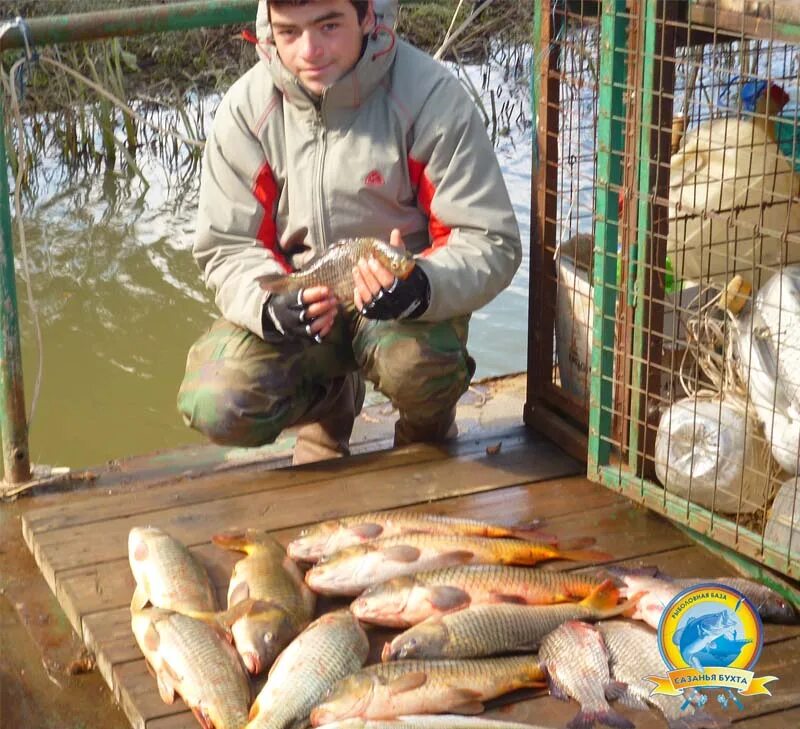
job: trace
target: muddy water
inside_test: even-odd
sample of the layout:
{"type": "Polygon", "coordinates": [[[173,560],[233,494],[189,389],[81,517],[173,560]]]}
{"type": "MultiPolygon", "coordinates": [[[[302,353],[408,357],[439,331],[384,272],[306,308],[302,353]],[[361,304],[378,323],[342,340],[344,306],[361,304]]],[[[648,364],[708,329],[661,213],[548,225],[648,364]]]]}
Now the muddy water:
{"type": "MultiPolygon", "coordinates": [[[[193,443],[203,440],[183,425],[174,406],[188,348],[217,314],[190,253],[196,205],[198,171],[176,171],[174,166],[144,152],[136,158],[149,187],[118,162],[114,173],[70,179],[63,169],[43,158],[34,205],[28,205],[24,215],[33,298],[38,309],[43,341],[42,384],[30,435],[32,462],[58,466],[83,467],[126,456],[193,443]]],[[[528,253],[511,286],[483,310],[474,314],[469,347],[478,362],[478,376],[496,375],[525,369],[527,317],[528,253]]],[[[531,144],[529,128],[511,123],[509,134],[498,137],[497,152],[521,227],[524,249],[529,240],[531,144]]],[[[23,278],[18,276],[18,296],[21,315],[26,402],[30,407],[39,365],[39,353],[23,278]]],[[[507,80],[498,75],[492,83],[497,99],[528,105],[527,78],[507,80]]],[[[480,87],[480,71],[470,71],[480,87]]],[[[215,104],[207,101],[209,115],[215,104]]]]}

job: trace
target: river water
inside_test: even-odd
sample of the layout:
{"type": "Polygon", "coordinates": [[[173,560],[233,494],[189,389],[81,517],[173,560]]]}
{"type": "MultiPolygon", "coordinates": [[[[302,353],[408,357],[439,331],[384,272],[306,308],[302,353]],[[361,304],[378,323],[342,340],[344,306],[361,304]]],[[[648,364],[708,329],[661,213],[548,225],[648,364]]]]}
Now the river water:
{"type": "MultiPolygon", "coordinates": [[[[184,426],[174,406],[188,348],[217,315],[212,297],[204,287],[190,251],[197,201],[198,170],[177,170],[147,151],[139,153],[136,161],[149,185],[120,167],[107,174],[73,176],[46,154],[40,159],[34,198],[23,208],[31,291],[39,317],[43,344],[41,388],[30,430],[32,462],[74,468],[99,464],[112,459],[199,442],[203,439],[184,426]]],[[[522,231],[524,260],[510,287],[473,317],[469,345],[478,365],[478,378],[524,370],[526,362],[531,150],[528,73],[509,78],[495,67],[484,84],[486,69],[470,68],[468,73],[486,100],[493,89],[497,108],[515,108],[506,133],[498,136],[496,150],[522,231]]],[[[17,244],[18,295],[21,323],[26,400],[29,411],[39,368],[39,351],[17,244]]],[[[205,99],[207,120],[215,108],[215,99],[205,99]]]]}

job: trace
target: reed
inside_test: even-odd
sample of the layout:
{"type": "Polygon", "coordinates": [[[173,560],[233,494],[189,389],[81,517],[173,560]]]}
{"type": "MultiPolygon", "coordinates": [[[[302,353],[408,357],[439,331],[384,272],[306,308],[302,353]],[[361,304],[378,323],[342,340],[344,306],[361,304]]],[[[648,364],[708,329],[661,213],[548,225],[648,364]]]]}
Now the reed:
{"type": "MultiPolygon", "coordinates": [[[[202,140],[205,136],[204,123],[205,107],[256,61],[252,46],[241,38],[242,26],[159,34],[37,49],[91,82],[92,86],[51,64],[38,63],[14,83],[25,82],[20,109],[25,126],[25,146],[31,172],[21,183],[29,185],[41,159],[55,157],[67,170],[94,173],[123,164],[137,173],[136,156],[143,147],[160,156],[173,172],[197,166],[201,148],[177,143],[174,135],[202,140]],[[123,113],[116,105],[96,92],[101,87],[136,111],[136,117],[123,113]]],[[[459,63],[502,63],[506,77],[526,76],[524,46],[530,42],[532,7],[528,0],[495,0],[449,48],[444,58],[459,63]]],[[[464,2],[454,20],[458,0],[402,5],[398,17],[397,33],[429,52],[437,50],[452,23],[459,24],[474,10],[475,1],[464,2]]],[[[34,17],[159,3],[163,0],[5,0],[4,16],[34,17]]],[[[495,138],[527,113],[507,100],[491,115],[483,113],[495,138]]],[[[19,167],[13,114],[6,114],[7,147],[13,174],[19,167]]],[[[9,70],[21,54],[16,50],[0,55],[0,68],[8,100],[9,70]]]]}

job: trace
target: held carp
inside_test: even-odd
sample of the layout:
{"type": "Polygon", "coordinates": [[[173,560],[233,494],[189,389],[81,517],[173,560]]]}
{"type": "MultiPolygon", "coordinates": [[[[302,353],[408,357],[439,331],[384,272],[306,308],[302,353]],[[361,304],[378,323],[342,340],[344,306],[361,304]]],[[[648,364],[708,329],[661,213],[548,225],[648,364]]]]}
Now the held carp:
{"type": "Polygon", "coordinates": [[[410,253],[373,238],[355,238],[341,240],[331,246],[319,256],[311,261],[305,268],[290,274],[273,274],[256,278],[256,280],[264,290],[277,294],[296,292],[309,287],[326,286],[342,302],[353,299],[354,284],[352,270],[360,259],[374,258],[401,280],[406,278],[414,268],[415,262],[410,253]]]}

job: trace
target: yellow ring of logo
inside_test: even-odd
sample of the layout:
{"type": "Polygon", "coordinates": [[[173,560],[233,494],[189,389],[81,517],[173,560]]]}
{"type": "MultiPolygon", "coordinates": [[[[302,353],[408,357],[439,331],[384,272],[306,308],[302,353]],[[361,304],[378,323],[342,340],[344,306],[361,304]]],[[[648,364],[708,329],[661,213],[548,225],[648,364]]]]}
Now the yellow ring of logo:
{"type": "Polygon", "coordinates": [[[683,657],[681,646],[675,643],[674,638],[682,626],[686,630],[686,624],[690,618],[730,611],[741,621],[741,631],[737,630],[737,640],[750,640],[729,667],[750,670],[759,658],[763,638],[760,618],[750,602],[739,592],[720,584],[709,583],[692,587],[677,595],[664,609],[658,630],[659,646],[664,660],[675,670],[692,667],[683,657]]]}

